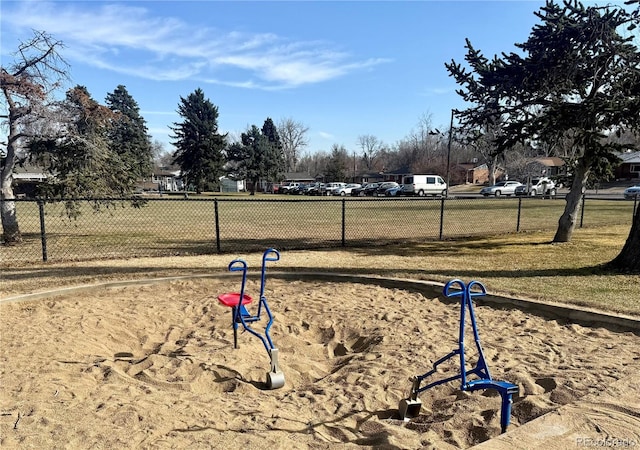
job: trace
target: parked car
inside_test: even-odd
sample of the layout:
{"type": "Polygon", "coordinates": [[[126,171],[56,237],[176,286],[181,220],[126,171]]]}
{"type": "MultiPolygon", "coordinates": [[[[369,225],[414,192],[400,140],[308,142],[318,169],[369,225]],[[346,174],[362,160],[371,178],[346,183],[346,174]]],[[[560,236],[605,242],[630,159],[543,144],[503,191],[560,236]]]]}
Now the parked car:
{"type": "Polygon", "coordinates": [[[301,184],[297,182],[289,182],[280,186],[278,193],[285,194],[289,194],[293,189],[298,187],[301,184]]]}
{"type": "Polygon", "coordinates": [[[365,188],[360,195],[363,196],[374,196],[381,183],[369,183],[365,188]]]}
{"type": "Polygon", "coordinates": [[[400,185],[396,182],[381,182],[375,191],[374,196],[384,196],[387,189],[400,187],[400,185]]]}
{"type": "Polygon", "coordinates": [[[353,188],[350,195],[353,196],[365,196],[365,190],[371,186],[375,184],[377,189],[377,183],[367,183],[358,188],[353,188]]]}
{"type": "Polygon", "coordinates": [[[386,189],[385,194],[385,196],[392,197],[405,195],[402,184],[401,185],[397,187],[393,187],[386,189]]]}
{"type": "Polygon", "coordinates": [[[556,186],[553,180],[546,177],[532,178],[530,185],[524,184],[516,187],[515,191],[515,195],[521,196],[523,195],[538,196],[536,195],[552,196],[556,196],[556,186]]]}
{"type": "Polygon", "coordinates": [[[337,196],[342,196],[351,195],[351,193],[354,188],[358,188],[361,187],[361,184],[354,183],[350,183],[340,187],[336,188],[332,191],[332,195],[337,196]]]}
{"type": "Polygon", "coordinates": [[[309,184],[300,183],[299,185],[289,190],[288,193],[294,195],[299,195],[303,194],[304,191],[308,185],[309,184]]]}
{"type": "Polygon", "coordinates": [[[640,199],[640,185],[637,185],[626,188],[623,194],[625,199],[636,199],[634,198],[640,199]]]}
{"type": "Polygon", "coordinates": [[[309,184],[305,186],[305,188],[302,193],[305,195],[320,195],[320,192],[321,188],[325,185],[322,183],[317,182],[315,183],[309,184]]]}
{"type": "Polygon", "coordinates": [[[517,181],[501,181],[492,186],[488,186],[481,189],[480,194],[486,197],[490,195],[493,195],[497,197],[501,195],[505,195],[510,196],[515,194],[515,189],[523,184],[517,181]]]}
{"type": "Polygon", "coordinates": [[[321,190],[321,195],[331,195],[334,189],[346,186],[346,183],[338,182],[333,182],[329,183],[326,183],[322,189],[321,190]]]}

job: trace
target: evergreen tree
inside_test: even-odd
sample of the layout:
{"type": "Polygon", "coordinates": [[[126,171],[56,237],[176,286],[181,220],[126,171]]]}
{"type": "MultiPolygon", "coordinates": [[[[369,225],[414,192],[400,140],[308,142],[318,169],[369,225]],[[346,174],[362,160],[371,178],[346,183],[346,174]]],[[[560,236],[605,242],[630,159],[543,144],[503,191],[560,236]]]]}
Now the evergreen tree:
{"type": "Polygon", "coordinates": [[[283,148],[283,145],[279,135],[278,130],[271,118],[267,118],[264,123],[261,131],[263,136],[267,139],[269,146],[265,155],[265,169],[264,176],[268,181],[277,182],[282,178],[286,164],[286,160],[283,148]]]}
{"type": "Polygon", "coordinates": [[[118,85],[114,92],[107,95],[106,104],[111,110],[117,114],[108,135],[110,149],[119,155],[129,169],[127,175],[129,183],[133,185],[138,179],[149,176],[152,167],[153,155],[151,140],[147,131],[146,120],[140,115],[139,106],[123,85],[118,85]]]}
{"type": "Polygon", "coordinates": [[[223,175],[224,157],[223,152],[226,146],[226,136],[218,133],[218,108],[204,97],[204,92],[199,88],[186,98],[180,98],[181,102],[178,107],[178,113],[184,120],[180,123],[175,123],[172,128],[175,150],[173,163],[179,165],[181,169],[181,174],[186,186],[192,186],[198,194],[207,188],[218,189],[219,179],[223,175]]]}
{"type": "Polygon", "coordinates": [[[328,161],[325,171],[325,181],[330,182],[341,182],[345,181],[347,172],[347,163],[348,155],[344,146],[339,146],[335,143],[332,148],[332,153],[328,161]]]}
{"type": "Polygon", "coordinates": [[[228,158],[230,162],[230,174],[233,178],[250,180],[251,185],[250,195],[254,195],[260,179],[266,175],[269,164],[269,157],[272,150],[272,146],[267,137],[265,137],[257,126],[253,125],[246,131],[241,134],[241,142],[232,144],[227,151],[228,158]]]}
{"type": "Polygon", "coordinates": [[[267,117],[261,129],[254,125],[241,134],[241,142],[232,144],[227,151],[227,155],[229,163],[228,168],[229,175],[236,179],[247,179],[251,185],[250,193],[254,196],[261,179],[269,181],[276,181],[280,179],[285,165],[284,153],[277,130],[271,119],[267,117]]]}
{"type": "Polygon", "coordinates": [[[526,43],[516,44],[522,54],[511,53],[489,60],[467,40],[467,54],[465,58],[470,67],[470,71],[453,61],[445,66],[462,88],[457,92],[468,102],[475,105],[457,114],[466,129],[475,129],[495,125],[500,127],[495,140],[498,151],[505,151],[520,141],[536,141],[549,142],[570,136],[579,152],[574,160],[570,162],[573,178],[571,190],[567,196],[565,210],[560,219],[554,242],[569,242],[579,216],[580,199],[590,173],[596,171],[603,173],[606,166],[616,162],[619,145],[605,138],[608,133],[640,128],[640,52],[632,35],[625,37],[621,34],[625,29],[631,30],[640,23],[640,16],[637,11],[630,13],[621,8],[592,6],[586,7],[576,1],[566,1],[561,6],[549,0],[536,15],[542,22],[533,29],[526,43]]]}
{"type": "Polygon", "coordinates": [[[42,189],[42,195],[57,197],[67,200],[66,205],[68,216],[75,217],[79,215],[80,207],[73,199],[86,198],[92,199],[94,210],[99,210],[104,206],[110,206],[115,203],[108,198],[130,196],[133,192],[133,186],[130,180],[130,168],[126,161],[110,147],[109,138],[116,115],[111,109],[95,101],[84,86],[76,86],[67,92],[65,101],[60,104],[58,110],[60,121],[59,134],[55,137],[32,139],[29,146],[31,157],[55,177],[48,178],[42,189]]]}

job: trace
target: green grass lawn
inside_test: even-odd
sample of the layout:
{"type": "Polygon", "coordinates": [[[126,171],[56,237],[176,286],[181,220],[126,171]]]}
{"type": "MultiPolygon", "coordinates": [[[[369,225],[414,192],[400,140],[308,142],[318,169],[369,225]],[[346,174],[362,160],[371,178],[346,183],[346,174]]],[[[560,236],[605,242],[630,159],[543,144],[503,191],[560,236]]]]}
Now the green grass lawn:
{"type": "MultiPolygon", "coordinates": [[[[166,198],[148,201],[141,209],[119,206],[95,213],[87,203],[81,206],[82,214],[76,219],[67,218],[62,203],[45,204],[46,249],[48,261],[84,260],[138,256],[185,255],[254,250],[270,246],[286,249],[304,249],[342,246],[344,213],[344,241],[346,246],[364,246],[439,240],[441,230],[443,239],[466,238],[513,233],[520,231],[555,230],[565,202],[561,200],[525,199],[449,199],[444,202],[443,219],[441,224],[441,210],[443,203],[440,199],[348,199],[333,198],[321,200],[317,198],[282,196],[262,196],[258,199],[245,197],[233,197],[190,199],[166,198]]],[[[37,203],[19,201],[17,211],[25,243],[16,247],[0,247],[2,266],[42,261],[42,241],[37,203]]],[[[633,202],[605,200],[588,200],[585,206],[584,227],[623,224],[631,225],[633,202]]]]}

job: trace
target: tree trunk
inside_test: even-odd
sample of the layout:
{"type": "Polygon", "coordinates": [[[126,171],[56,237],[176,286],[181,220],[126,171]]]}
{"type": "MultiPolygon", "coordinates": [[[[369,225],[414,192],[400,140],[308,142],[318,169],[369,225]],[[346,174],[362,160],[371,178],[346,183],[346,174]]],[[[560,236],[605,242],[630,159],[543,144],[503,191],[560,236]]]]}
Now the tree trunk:
{"type": "Polygon", "coordinates": [[[640,273],[640,206],[637,207],[630,232],[626,242],[619,255],[614,259],[608,263],[608,267],[615,269],[619,271],[634,273],[640,273]]]}
{"type": "Polygon", "coordinates": [[[13,180],[13,173],[16,161],[16,157],[15,146],[18,138],[18,134],[14,120],[9,120],[9,135],[7,141],[7,153],[0,171],[0,214],[3,232],[2,235],[4,245],[15,245],[22,242],[22,237],[20,231],[16,213],[16,203],[12,186],[13,180]]]}
{"type": "Polygon", "coordinates": [[[497,164],[498,156],[494,154],[491,158],[491,160],[488,165],[489,171],[489,186],[492,186],[496,184],[496,176],[497,164]]]}
{"type": "Polygon", "coordinates": [[[1,176],[0,211],[3,232],[3,241],[5,245],[15,245],[22,242],[22,238],[19,227],[16,212],[16,202],[11,200],[15,199],[12,187],[13,177],[13,164],[9,164],[8,156],[2,169],[1,176]]]}
{"type": "Polygon", "coordinates": [[[578,159],[571,188],[569,193],[566,197],[566,205],[563,213],[559,220],[557,230],[552,242],[568,242],[570,241],[579,216],[581,205],[581,200],[583,192],[589,172],[589,166],[583,157],[578,159]]]}

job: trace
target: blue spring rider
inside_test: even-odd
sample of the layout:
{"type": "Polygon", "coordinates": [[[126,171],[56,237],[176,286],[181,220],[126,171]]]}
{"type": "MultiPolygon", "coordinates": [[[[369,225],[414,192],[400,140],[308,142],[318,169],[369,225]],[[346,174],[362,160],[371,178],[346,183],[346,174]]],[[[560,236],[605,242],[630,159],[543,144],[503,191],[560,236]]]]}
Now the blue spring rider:
{"type": "Polygon", "coordinates": [[[519,389],[517,385],[504,381],[497,381],[491,377],[480,342],[473,306],[473,298],[486,295],[486,290],[483,284],[477,281],[470,281],[468,285],[458,279],[450,280],[444,287],[443,294],[447,297],[460,297],[461,308],[458,347],[445,356],[433,363],[433,369],[422,375],[411,377],[412,385],[409,398],[401,400],[399,406],[399,414],[402,419],[418,416],[422,403],[418,398],[418,394],[433,387],[455,380],[461,379],[461,391],[471,391],[491,389],[497,390],[502,399],[500,420],[502,434],[506,431],[510,421],[512,396],[519,393],[519,389]],[[478,354],[478,360],[475,367],[467,371],[465,356],[465,319],[467,308],[469,312],[475,342],[478,354]],[[458,355],[460,362],[460,374],[432,382],[421,387],[423,381],[437,372],[437,367],[442,363],[458,355]],[[479,379],[468,380],[468,376],[475,376],[479,379]],[[456,285],[460,289],[455,289],[456,285]]]}
{"type": "Polygon", "coordinates": [[[260,296],[256,314],[252,315],[246,306],[254,300],[245,291],[247,268],[247,263],[241,259],[235,259],[228,266],[229,271],[233,272],[242,271],[242,282],[240,292],[225,293],[218,296],[219,302],[223,305],[232,308],[232,323],[234,334],[234,348],[238,348],[237,334],[240,324],[247,331],[260,339],[269,355],[271,364],[270,370],[267,374],[267,389],[276,389],[284,386],[285,380],[284,375],[278,368],[278,350],[274,345],[269,334],[274,319],[269,307],[264,293],[266,277],[266,262],[279,260],[280,256],[279,252],[273,248],[269,248],[263,253],[262,262],[260,296]],[[263,335],[251,328],[250,324],[259,321],[263,311],[267,313],[268,319],[263,335]]]}

